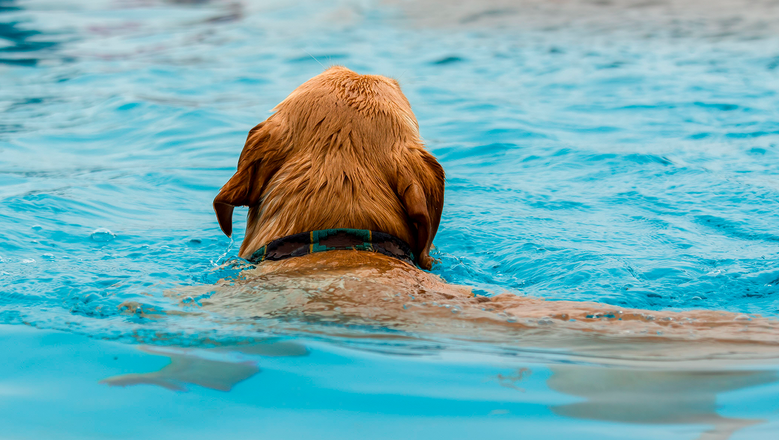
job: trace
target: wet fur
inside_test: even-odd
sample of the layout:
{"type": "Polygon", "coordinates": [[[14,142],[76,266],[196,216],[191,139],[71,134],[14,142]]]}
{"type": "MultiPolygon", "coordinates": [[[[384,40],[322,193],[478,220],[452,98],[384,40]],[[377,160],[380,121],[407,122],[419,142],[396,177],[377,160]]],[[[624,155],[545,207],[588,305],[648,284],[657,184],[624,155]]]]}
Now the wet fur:
{"type": "MultiPolygon", "coordinates": [[[[275,108],[276,113],[250,131],[234,176],[227,182],[213,202],[219,223],[226,235],[231,235],[233,206],[249,206],[246,236],[239,252],[244,259],[271,240],[299,232],[339,227],[377,230],[397,236],[410,244],[421,267],[430,269],[429,249],[439,224],[443,203],[444,171],[420,141],[417,122],[396,81],[380,76],[359,75],[342,67],[334,67],[304,83],[275,108]]],[[[704,340],[716,342],[710,349],[717,351],[725,340],[741,346],[749,353],[776,352],[777,330],[772,319],[750,316],[748,328],[735,314],[718,311],[661,312],[620,308],[605,304],[565,301],[548,301],[509,293],[474,297],[469,287],[452,285],[396,259],[372,252],[346,250],[317,253],[279,261],[268,261],[232,280],[201,287],[209,298],[202,300],[202,308],[224,315],[255,317],[295,316],[302,313],[310,319],[319,316],[327,320],[344,319],[351,323],[376,323],[410,331],[427,331],[434,328],[446,333],[514,340],[520,336],[524,344],[537,335],[539,347],[557,343],[579,345],[589,337],[637,338],[648,342],[694,339],[698,345],[704,340]]],[[[197,288],[189,286],[180,294],[189,298],[197,288]]],[[[126,310],[136,313],[130,303],[126,310]]]]}
{"type": "Polygon", "coordinates": [[[299,87],[275,108],[274,114],[251,130],[240,157],[237,172],[223,187],[213,202],[220,226],[228,237],[232,232],[233,206],[249,206],[245,237],[238,255],[245,258],[272,240],[300,232],[333,228],[368,229],[392,234],[409,243],[420,267],[430,270],[432,263],[429,251],[441,217],[444,192],[444,170],[426,149],[419,137],[418,123],[396,80],[376,75],[360,75],[343,67],[332,67],[299,87]]]}

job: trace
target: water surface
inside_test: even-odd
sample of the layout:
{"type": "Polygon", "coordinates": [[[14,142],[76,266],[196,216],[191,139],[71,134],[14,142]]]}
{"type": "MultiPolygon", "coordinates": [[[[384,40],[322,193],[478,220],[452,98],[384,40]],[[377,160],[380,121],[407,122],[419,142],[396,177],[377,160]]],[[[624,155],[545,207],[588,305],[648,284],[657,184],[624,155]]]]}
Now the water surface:
{"type": "MultiPolygon", "coordinates": [[[[259,413],[273,430],[305,414],[326,424],[326,410],[351,415],[353,430],[327,423],[319,434],[351,436],[370,424],[389,438],[396,433],[463,438],[492,428],[498,437],[524,432],[539,437],[551,430],[603,437],[631,425],[630,438],[695,438],[712,429],[722,438],[764,438],[777,430],[776,364],[749,361],[676,366],[662,374],[646,359],[611,375],[605,366],[625,357],[612,346],[591,362],[569,350],[548,350],[541,360],[521,343],[495,345],[434,335],[396,332],[382,325],[354,326],[292,320],[206,319],[191,313],[198,305],[172,299],[165,291],[209,284],[238,272],[233,263],[245,227],[237,211],[234,242],[221,234],[210,206],[215,193],[233,172],[247,131],[298,85],[331,64],[398,78],[419,120],[422,135],[447,172],[446,206],[436,243],[437,273],[449,282],[474,286],[487,295],[504,292],[536,298],[597,302],[656,311],[723,310],[745,316],[779,317],[778,98],[779,33],[750,19],[777,17],[772,7],[756,4],[747,12],[724,8],[722,14],[666,16],[646,5],[646,21],[619,2],[577,19],[575,9],[557,11],[552,17],[487,7],[452,23],[433,20],[402,2],[345,1],[319,2],[36,1],[0,1],[0,319],[4,352],[18,350],[15,360],[4,364],[13,380],[0,387],[0,403],[30,417],[35,406],[18,406],[39,381],[56,376],[62,394],[82,388],[112,401],[132,398],[133,407],[160,408],[163,403],[206,411],[214,392],[231,405],[264,402],[233,425],[238,434],[259,413]],[[216,346],[228,347],[218,360],[240,364],[248,358],[262,373],[238,366],[234,376],[186,385],[188,398],[162,387],[112,388],[97,382],[116,375],[159,371],[165,356],[138,352],[134,346],[93,341],[102,339],[197,351],[176,355],[203,358],[216,346]],[[286,378],[263,379],[265,364],[233,347],[272,337],[321,351],[322,355],[284,357],[286,378]],[[98,358],[78,359],[80,351],[114,350],[144,359],[121,368],[90,370],[98,358]],[[684,382],[685,409],[666,411],[651,390],[671,389],[684,382]],[[354,365],[333,375],[338,387],[319,382],[297,383],[330,363],[354,365]],[[258,380],[288,390],[303,386],[300,401],[260,396],[258,380]],[[523,377],[522,368],[532,369],[532,387],[495,377],[523,377]],[[40,348],[49,337],[75,342],[49,352],[40,348]],[[396,344],[403,348],[374,358],[371,350],[396,344]],[[50,375],[62,364],[74,367],[73,377],[50,375]],[[616,396],[597,392],[600,384],[622,390],[616,396]],[[266,412],[288,403],[285,418],[266,412]],[[349,398],[333,391],[352,381],[349,398]],[[27,333],[20,324],[46,329],[46,333],[27,333]],[[40,359],[44,367],[25,367],[25,359],[40,359]],[[637,401],[622,414],[612,408],[637,401]],[[385,381],[388,388],[360,388],[385,381]],[[412,390],[426,383],[422,398],[412,390]],[[127,301],[141,306],[128,314],[127,301]]],[[[130,436],[145,426],[139,418],[133,431],[83,431],[75,414],[69,431],[75,437],[130,436]]],[[[28,438],[34,420],[15,416],[11,438],[28,438]]],[[[155,377],[156,385],[182,381],[168,370],[155,377]]],[[[205,433],[218,427],[201,420],[186,428],[205,433]]],[[[203,372],[214,366],[197,361],[194,369],[203,372]]],[[[295,426],[298,438],[314,432],[295,426]]]]}

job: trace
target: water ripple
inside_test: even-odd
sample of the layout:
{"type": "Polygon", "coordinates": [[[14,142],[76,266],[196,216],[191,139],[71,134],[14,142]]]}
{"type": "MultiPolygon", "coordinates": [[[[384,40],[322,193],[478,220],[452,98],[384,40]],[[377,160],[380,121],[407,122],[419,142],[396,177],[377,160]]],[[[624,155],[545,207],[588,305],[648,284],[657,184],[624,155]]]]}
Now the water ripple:
{"type": "MultiPolygon", "coordinates": [[[[777,316],[778,207],[776,136],[779,131],[774,55],[765,51],[777,37],[761,34],[758,42],[700,31],[686,36],[629,34],[612,40],[582,26],[513,29],[474,33],[407,27],[392,10],[379,8],[337,12],[329,2],[305,2],[305,7],[247,2],[240,7],[221,2],[117,4],[110,9],[75,1],[62,3],[53,14],[36,3],[14,2],[0,11],[0,71],[7,86],[0,88],[0,266],[0,321],[79,330],[108,337],[152,334],[162,327],[149,312],[168,313],[169,333],[194,334],[193,321],[173,319],[179,307],[162,294],[168,288],[214,282],[232,276],[240,233],[231,241],[219,233],[210,200],[233,171],[247,132],[296,86],[321,70],[321,64],[341,63],[365,73],[380,73],[398,78],[413,105],[427,143],[448,171],[445,213],[437,240],[435,271],[451,282],[475,286],[482,292],[589,301],[652,309],[717,309],[777,316]],[[308,20],[312,25],[302,30],[290,23],[308,20]]],[[[501,18],[499,13],[466,19],[467,26],[501,18]]],[[[238,210],[235,231],[242,231],[244,210],[238,210]]]]}

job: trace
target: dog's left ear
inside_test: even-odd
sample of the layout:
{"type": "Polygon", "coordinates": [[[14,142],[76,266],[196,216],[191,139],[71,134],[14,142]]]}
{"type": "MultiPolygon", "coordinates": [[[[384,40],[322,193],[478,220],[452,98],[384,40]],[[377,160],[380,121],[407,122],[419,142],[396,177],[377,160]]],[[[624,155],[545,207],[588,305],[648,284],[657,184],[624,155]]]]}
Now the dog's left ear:
{"type": "Polygon", "coordinates": [[[408,168],[400,171],[397,192],[413,225],[412,229],[415,233],[414,242],[410,244],[416,257],[416,262],[422,269],[431,270],[433,261],[429,254],[431,246],[439,225],[443,208],[445,176],[444,170],[434,157],[420,145],[409,149],[410,156],[406,162],[408,168]]]}
{"type": "Polygon", "coordinates": [[[232,215],[235,206],[254,206],[260,203],[262,191],[267,180],[269,169],[264,163],[265,153],[271,141],[271,136],[264,127],[267,121],[257,125],[250,131],[243,150],[241,154],[236,172],[221,189],[213,202],[214,209],[221,229],[228,237],[232,235],[232,215]]]}

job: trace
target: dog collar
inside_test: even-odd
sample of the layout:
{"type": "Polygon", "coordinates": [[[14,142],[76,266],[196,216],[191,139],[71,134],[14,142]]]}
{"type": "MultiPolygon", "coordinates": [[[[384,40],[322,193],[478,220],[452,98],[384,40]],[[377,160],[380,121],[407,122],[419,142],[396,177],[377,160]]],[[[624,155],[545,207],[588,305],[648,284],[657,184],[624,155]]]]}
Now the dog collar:
{"type": "Polygon", "coordinates": [[[247,260],[253,264],[257,264],[266,260],[280,260],[320,252],[335,250],[356,250],[376,252],[401,260],[415,267],[414,258],[409,245],[404,241],[390,234],[368,230],[339,228],[305,232],[286,236],[272,241],[254,252],[247,260]]]}

